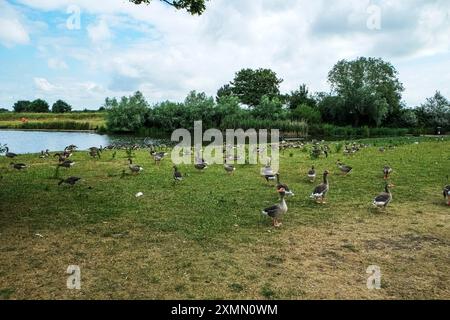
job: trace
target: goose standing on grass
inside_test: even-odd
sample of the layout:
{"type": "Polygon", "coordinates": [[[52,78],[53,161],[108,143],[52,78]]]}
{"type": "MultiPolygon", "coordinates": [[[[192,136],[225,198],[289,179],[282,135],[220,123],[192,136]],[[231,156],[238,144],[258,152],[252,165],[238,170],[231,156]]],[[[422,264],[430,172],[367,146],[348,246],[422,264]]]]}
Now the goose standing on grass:
{"type": "Polygon", "coordinates": [[[27,168],[27,165],[22,163],[18,163],[16,164],[12,162],[9,164],[15,169],[21,171],[19,170],[23,170],[27,168]]]}
{"type": "Polygon", "coordinates": [[[208,168],[208,166],[206,162],[202,162],[204,163],[196,163],[194,167],[196,167],[194,168],[200,171],[203,171],[208,168]]]}
{"type": "Polygon", "coordinates": [[[337,165],[341,172],[345,175],[347,175],[353,171],[353,168],[342,163],[341,160],[338,160],[337,163],[337,165]]]}
{"type": "Polygon", "coordinates": [[[385,164],[383,171],[385,181],[386,180],[388,180],[390,176],[393,171],[393,170],[390,166],[386,165],[385,164]]]}
{"type": "Polygon", "coordinates": [[[329,183],[328,178],[329,172],[326,170],[323,175],[323,183],[322,183],[316,187],[311,195],[311,198],[315,200],[318,204],[320,198],[320,203],[324,204],[325,203],[325,198],[329,190],[329,183]]]}
{"type": "Polygon", "coordinates": [[[61,163],[65,161],[66,160],[66,156],[59,153],[55,153],[53,157],[58,157],[58,161],[61,163]]]}
{"type": "Polygon", "coordinates": [[[316,171],[314,166],[312,166],[312,167],[308,172],[308,177],[311,183],[313,183],[315,181],[316,177],[316,171]]]}
{"type": "Polygon", "coordinates": [[[224,165],[224,169],[229,175],[233,174],[236,169],[235,166],[228,164],[226,160],[225,161],[224,165]]]}
{"type": "Polygon", "coordinates": [[[295,195],[286,184],[280,183],[280,175],[278,172],[276,175],[277,184],[276,188],[278,189],[276,190],[284,189],[285,195],[292,196],[294,196],[295,195]]]}
{"type": "Polygon", "coordinates": [[[164,152],[158,152],[152,151],[149,153],[153,156],[155,163],[159,165],[160,163],[164,158],[167,154],[164,152]]]}
{"type": "Polygon", "coordinates": [[[447,205],[450,206],[450,185],[446,185],[448,186],[444,187],[443,193],[444,199],[448,200],[447,201],[447,205]]]}
{"type": "Polygon", "coordinates": [[[139,173],[144,170],[142,166],[137,165],[133,165],[132,159],[130,158],[128,159],[129,163],[129,168],[132,173],[139,173]]]}
{"type": "Polygon", "coordinates": [[[75,165],[75,162],[71,160],[66,160],[58,164],[58,166],[66,168],[70,168],[75,165]]]}
{"type": "Polygon", "coordinates": [[[17,154],[10,152],[9,151],[9,147],[7,147],[5,148],[6,152],[5,155],[7,158],[11,158],[12,159],[18,156],[17,155],[17,154]]]}
{"type": "Polygon", "coordinates": [[[58,185],[62,185],[63,183],[68,184],[72,186],[74,186],[77,182],[81,180],[81,178],[72,176],[73,177],[70,177],[66,179],[61,179],[58,184],[58,185]]]}
{"type": "Polygon", "coordinates": [[[173,166],[174,171],[173,176],[173,178],[175,182],[180,181],[184,180],[183,179],[183,177],[181,173],[178,169],[177,166],[173,166]]]}
{"type": "Polygon", "coordinates": [[[282,188],[281,188],[276,191],[279,193],[280,197],[280,203],[268,208],[264,209],[261,214],[268,216],[272,218],[272,225],[275,227],[280,227],[282,224],[279,220],[288,210],[287,204],[285,200],[286,190],[282,188]]]}
{"type": "Polygon", "coordinates": [[[390,190],[390,188],[394,187],[394,185],[390,184],[389,185],[386,181],[385,188],[385,192],[384,192],[380,194],[374,199],[373,204],[375,207],[380,208],[386,209],[386,208],[392,200],[392,194],[390,190]]]}

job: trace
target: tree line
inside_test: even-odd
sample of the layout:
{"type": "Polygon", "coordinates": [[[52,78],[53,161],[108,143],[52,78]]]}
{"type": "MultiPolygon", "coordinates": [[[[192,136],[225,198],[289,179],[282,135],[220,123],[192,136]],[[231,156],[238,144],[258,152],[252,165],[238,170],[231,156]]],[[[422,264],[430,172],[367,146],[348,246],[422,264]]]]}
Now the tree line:
{"type": "Polygon", "coordinates": [[[164,101],[150,106],[140,91],[129,97],[115,98],[107,98],[104,106],[107,111],[107,122],[109,131],[136,132],[148,128],[169,132],[178,128],[192,128],[194,120],[202,120],[204,127],[225,128],[279,128],[283,130],[298,131],[305,130],[305,126],[312,128],[327,125],[332,125],[341,127],[394,128],[420,129],[424,132],[434,132],[437,127],[450,131],[450,102],[439,92],[429,98],[421,105],[414,108],[407,108],[402,99],[403,85],[398,78],[398,73],[393,65],[381,59],[363,57],[352,61],[343,60],[338,62],[328,74],[328,81],[331,88],[330,92],[310,93],[306,85],[302,84],[296,90],[284,94],[280,92],[280,84],[284,81],[271,69],[244,69],[237,72],[233,80],[221,87],[214,98],[192,90],[183,102],[164,101]]]}

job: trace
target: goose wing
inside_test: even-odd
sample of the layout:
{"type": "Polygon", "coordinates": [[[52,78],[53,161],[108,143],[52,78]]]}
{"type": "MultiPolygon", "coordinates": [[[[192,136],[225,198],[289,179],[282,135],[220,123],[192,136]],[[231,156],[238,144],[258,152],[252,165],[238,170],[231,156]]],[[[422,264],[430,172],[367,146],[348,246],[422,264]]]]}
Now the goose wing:
{"type": "Polygon", "coordinates": [[[324,183],[323,183],[319,185],[314,189],[313,193],[314,195],[318,195],[322,194],[326,192],[328,188],[328,185],[324,183]]]}
{"type": "Polygon", "coordinates": [[[278,213],[280,208],[279,209],[279,205],[276,205],[272,206],[263,210],[263,214],[264,213],[271,217],[276,217],[277,213],[278,213]]]}
{"type": "Polygon", "coordinates": [[[375,204],[376,203],[385,203],[390,200],[391,195],[387,193],[383,193],[379,195],[374,199],[375,204]]]}

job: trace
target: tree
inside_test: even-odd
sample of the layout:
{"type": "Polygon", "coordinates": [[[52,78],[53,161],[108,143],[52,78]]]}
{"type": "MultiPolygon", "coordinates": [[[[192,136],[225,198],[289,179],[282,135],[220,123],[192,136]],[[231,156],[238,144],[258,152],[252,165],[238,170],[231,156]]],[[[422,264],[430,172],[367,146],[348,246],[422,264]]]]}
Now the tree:
{"type": "Polygon", "coordinates": [[[217,103],[222,97],[232,96],[233,94],[233,90],[230,84],[227,84],[223,86],[217,91],[216,99],[217,103]]]}
{"type": "Polygon", "coordinates": [[[4,108],[0,108],[0,113],[7,113],[10,111],[8,109],[4,108]]]}
{"type": "Polygon", "coordinates": [[[269,69],[259,69],[255,70],[249,69],[243,69],[236,73],[234,80],[229,85],[231,92],[239,98],[242,103],[254,108],[260,103],[263,96],[270,98],[280,97],[280,93],[279,86],[283,80],[278,78],[276,73],[269,69]]]}
{"type": "Polygon", "coordinates": [[[333,92],[343,100],[346,112],[352,115],[352,124],[356,126],[363,125],[380,125],[382,120],[391,118],[398,115],[401,110],[401,94],[404,89],[398,78],[398,72],[391,64],[380,59],[363,57],[353,61],[349,61],[343,60],[338,62],[329,73],[328,78],[333,92]]]}
{"type": "Polygon", "coordinates": [[[293,120],[297,120],[298,121],[302,120],[307,122],[309,124],[316,124],[321,122],[321,116],[320,112],[316,109],[307,104],[300,104],[296,109],[292,110],[291,111],[292,116],[293,120]]]}
{"type": "Polygon", "coordinates": [[[260,103],[257,107],[252,110],[252,113],[255,118],[261,119],[280,120],[286,117],[283,108],[283,106],[279,98],[277,97],[272,98],[268,96],[263,96],[260,103]]]}
{"type": "Polygon", "coordinates": [[[301,84],[297,90],[293,91],[288,95],[286,97],[286,102],[289,108],[289,109],[293,110],[297,109],[300,105],[307,105],[313,107],[317,104],[316,103],[314,99],[310,97],[308,88],[305,84],[301,84]]]}
{"type": "Polygon", "coordinates": [[[107,97],[104,105],[107,111],[106,121],[107,119],[107,126],[109,130],[119,132],[133,132],[137,131],[143,127],[146,121],[149,110],[147,103],[141,92],[137,91],[135,94],[129,97],[122,97],[118,102],[116,98],[111,99],[107,97]]]}
{"type": "Polygon", "coordinates": [[[50,108],[48,103],[44,100],[40,99],[36,99],[29,105],[28,112],[41,113],[47,113],[51,110],[48,109],[50,108]]]}
{"type": "MultiPolygon", "coordinates": [[[[206,7],[206,1],[209,1],[207,0],[160,0],[167,4],[172,6],[178,10],[183,9],[187,10],[190,14],[195,15],[200,15],[205,11],[206,7]]],[[[143,4],[141,3],[147,4],[151,3],[152,0],[128,0],[131,2],[138,5],[143,4]]]]}
{"type": "Polygon", "coordinates": [[[416,113],[419,122],[422,126],[430,128],[440,127],[449,128],[450,126],[450,103],[438,90],[433,97],[426,99],[426,102],[416,109],[416,113]]]}
{"type": "Polygon", "coordinates": [[[31,104],[31,102],[27,100],[20,100],[16,102],[13,107],[14,112],[19,113],[28,112],[31,104]]]}
{"type": "Polygon", "coordinates": [[[55,113],[64,113],[71,112],[72,108],[69,104],[64,101],[60,100],[57,100],[52,106],[52,112],[55,113]]]}

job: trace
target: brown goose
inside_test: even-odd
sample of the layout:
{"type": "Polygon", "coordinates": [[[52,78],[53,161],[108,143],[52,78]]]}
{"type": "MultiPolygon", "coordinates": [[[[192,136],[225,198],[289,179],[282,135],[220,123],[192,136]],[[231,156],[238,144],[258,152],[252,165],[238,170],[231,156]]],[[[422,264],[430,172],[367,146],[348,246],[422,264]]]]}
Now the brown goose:
{"type": "Polygon", "coordinates": [[[72,176],[73,177],[70,177],[66,179],[61,179],[58,184],[58,185],[62,185],[63,183],[68,184],[72,186],[74,186],[80,179],[81,181],[81,178],[72,176]]]}
{"type": "Polygon", "coordinates": [[[279,193],[280,197],[280,203],[268,208],[264,209],[261,214],[268,216],[272,218],[272,223],[274,227],[279,227],[283,224],[282,223],[278,221],[281,216],[285,214],[288,210],[288,208],[285,200],[285,196],[286,194],[285,189],[281,188],[276,191],[279,193]]]}
{"type": "Polygon", "coordinates": [[[137,165],[133,165],[132,159],[130,158],[128,159],[129,163],[129,169],[130,169],[132,173],[139,173],[144,170],[142,166],[137,165]]]}
{"type": "Polygon", "coordinates": [[[384,179],[387,180],[388,180],[390,175],[393,171],[393,170],[390,166],[386,165],[385,165],[383,169],[384,179]]]}
{"type": "Polygon", "coordinates": [[[329,185],[328,178],[329,172],[325,171],[323,175],[323,182],[314,189],[312,195],[311,193],[311,198],[314,199],[319,203],[319,199],[320,199],[320,203],[324,204],[325,203],[325,197],[327,194],[329,190],[329,185]]]}
{"type": "Polygon", "coordinates": [[[181,173],[178,169],[177,166],[173,166],[174,172],[173,177],[175,182],[178,181],[182,181],[183,179],[183,177],[181,173]]]}
{"type": "Polygon", "coordinates": [[[444,199],[448,200],[447,201],[447,205],[450,206],[450,185],[446,185],[448,186],[444,187],[443,193],[444,199]]]}
{"type": "Polygon", "coordinates": [[[342,160],[338,160],[337,163],[337,165],[341,172],[345,175],[346,175],[352,172],[353,170],[353,168],[349,166],[345,165],[340,161],[342,160]]]}
{"type": "Polygon", "coordinates": [[[311,170],[308,171],[308,177],[310,181],[311,182],[313,183],[315,181],[316,177],[316,171],[314,166],[312,166],[311,170]]]}
{"type": "Polygon", "coordinates": [[[386,208],[392,200],[392,194],[390,190],[390,188],[394,187],[394,185],[386,183],[385,186],[385,192],[384,192],[380,194],[374,199],[373,204],[375,207],[380,208],[386,209],[386,208]]]}

